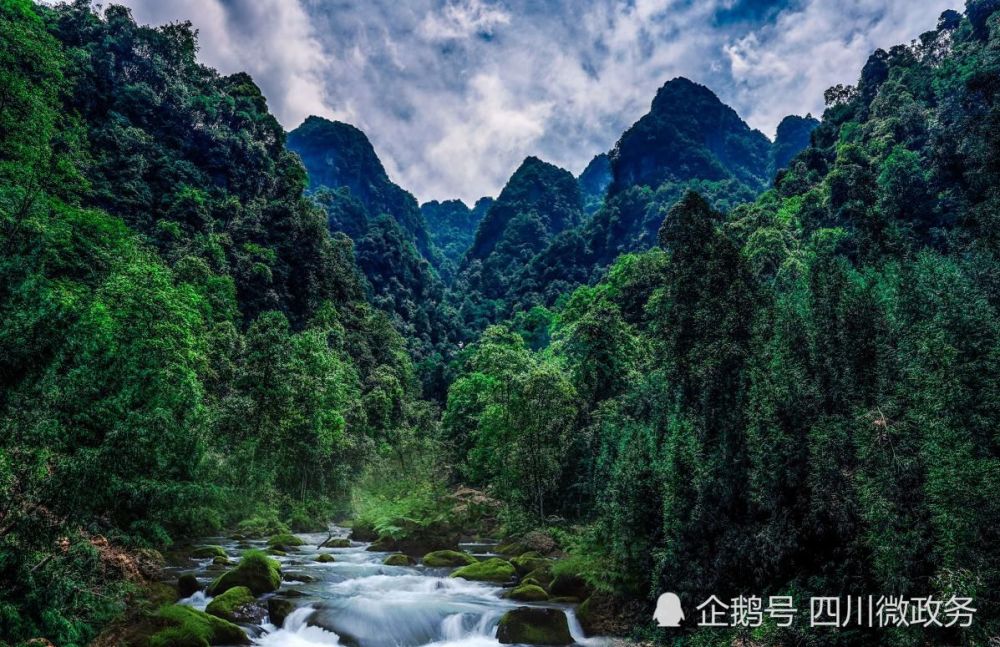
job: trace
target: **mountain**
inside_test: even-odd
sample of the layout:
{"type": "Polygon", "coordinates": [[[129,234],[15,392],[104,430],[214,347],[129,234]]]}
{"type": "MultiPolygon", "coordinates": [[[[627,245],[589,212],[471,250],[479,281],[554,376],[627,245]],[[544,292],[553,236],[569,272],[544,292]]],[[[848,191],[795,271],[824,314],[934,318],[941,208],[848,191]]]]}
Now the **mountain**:
{"type": "Polygon", "coordinates": [[[287,146],[301,158],[309,176],[309,190],[314,201],[326,212],[330,233],[342,232],[354,241],[355,258],[368,283],[368,298],[375,305],[389,314],[397,330],[406,338],[411,352],[416,359],[423,359],[444,348],[452,337],[454,326],[443,308],[444,286],[435,268],[441,266],[442,259],[434,244],[416,199],[391,181],[367,137],[362,131],[348,124],[311,116],[288,135],[287,146]]]}
{"type": "MultiPolygon", "coordinates": [[[[656,245],[658,229],[672,206],[690,189],[699,191],[714,208],[726,211],[754,199],[769,186],[774,170],[787,164],[793,155],[809,144],[809,134],[818,122],[811,118],[791,117],[784,119],[775,142],[750,127],[709,89],[682,77],[664,83],[651,103],[650,111],[624,132],[611,153],[595,156],[577,181],[583,207],[588,217],[575,226],[535,236],[530,251],[522,247],[500,271],[492,270],[472,284],[493,286],[488,297],[506,302],[492,305],[497,312],[553,303],[562,293],[578,285],[598,280],[620,254],[646,250],[656,245]]],[[[497,233],[484,231],[485,239],[494,240],[497,233]]]]}
{"type": "Polygon", "coordinates": [[[352,125],[311,115],[297,128],[288,134],[287,147],[300,156],[308,172],[310,189],[315,190],[321,187],[332,189],[346,188],[370,215],[388,214],[398,222],[403,231],[411,237],[422,255],[433,263],[437,256],[416,200],[412,195],[391,181],[366,135],[360,130],[352,125]]]}
{"type": "Polygon", "coordinates": [[[510,291],[525,263],[543,250],[554,237],[579,225],[583,218],[583,205],[576,178],[567,171],[534,157],[527,157],[515,172],[479,224],[471,247],[462,262],[459,279],[453,287],[453,298],[459,300],[461,313],[468,329],[477,330],[500,317],[509,315],[510,291]]]}
{"type": "Polygon", "coordinates": [[[787,168],[792,159],[802,150],[809,146],[812,131],[821,123],[810,115],[804,117],[793,115],[789,115],[784,118],[777,127],[775,140],[771,146],[768,168],[768,174],[772,177],[780,170],[787,168]]]}
{"type": "Polygon", "coordinates": [[[712,90],[679,76],[663,85],[654,98],[650,111],[623,134],[611,154],[613,180],[611,193],[619,193],[634,185],[655,188],[668,181],[679,182],[691,180],[719,181],[732,179],[757,190],[764,188],[770,179],[767,173],[770,143],[765,135],[749,127],[732,108],[722,103],[712,90]]]}
{"type": "Polygon", "coordinates": [[[478,200],[471,210],[462,200],[431,201],[423,204],[420,208],[433,243],[442,255],[443,260],[440,272],[446,283],[450,283],[458,266],[473,242],[477,227],[493,203],[493,198],[485,197],[478,200]]]}
{"type": "Polygon", "coordinates": [[[584,204],[584,211],[588,214],[594,213],[603,203],[607,190],[613,180],[610,158],[607,153],[601,153],[594,157],[577,179],[580,191],[584,204]]]}

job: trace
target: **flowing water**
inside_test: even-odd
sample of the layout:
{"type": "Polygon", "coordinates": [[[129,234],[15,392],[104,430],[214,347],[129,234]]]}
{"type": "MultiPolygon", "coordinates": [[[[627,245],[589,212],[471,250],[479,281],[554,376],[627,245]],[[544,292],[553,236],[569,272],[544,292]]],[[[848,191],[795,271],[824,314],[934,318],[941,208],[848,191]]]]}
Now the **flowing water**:
{"type": "MultiPolygon", "coordinates": [[[[447,577],[452,569],[386,566],[381,563],[388,553],[366,551],[367,543],[353,542],[349,548],[317,548],[327,537],[327,533],[297,535],[307,543],[285,556],[275,557],[281,562],[285,581],[275,595],[292,600],[298,606],[279,628],[266,619],[263,625],[245,627],[256,645],[267,647],[308,647],[316,645],[342,645],[346,647],[488,647],[500,644],[495,637],[497,625],[504,611],[526,604],[502,599],[503,587],[447,577]],[[321,564],[314,559],[318,553],[330,553],[335,561],[321,564]]],[[[571,605],[539,604],[561,609],[566,613],[571,633],[577,644],[598,647],[606,644],[605,639],[584,637],[571,605]]],[[[264,541],[238,542],[230,539],[212,538],[203,543],[221,545],[233,561],[248,547],[264,547],[264,541]]],[[[193,572],[205,585],[220,573],[208,560],[202,560],[193,572]]],[[[181,602],[203,610],[211,598],[200,592],[181,602]]],[[[461,548],[479,556],[490,555],[490,544],[465,544],[461,548]]],[[[347,529],[334,528],[334,536],[347,536],[347,529]]]]}

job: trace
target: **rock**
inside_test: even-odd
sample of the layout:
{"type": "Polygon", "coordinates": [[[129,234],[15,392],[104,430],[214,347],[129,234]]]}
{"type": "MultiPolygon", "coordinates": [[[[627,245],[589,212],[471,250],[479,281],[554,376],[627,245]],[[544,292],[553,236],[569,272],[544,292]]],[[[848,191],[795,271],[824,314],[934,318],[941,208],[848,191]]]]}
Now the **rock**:
{"type": "Polygon", "coordinates": [[[349,536],[351,540],[362,542],[369,542],[378,539],[378,534],[375,530],[374,525],[368,522],[355,520],[352,524],[351,532],[349,536]]]}
{"type": "Polygon", "coordinates": [[[161,608],[157,613],[157,620],[166,626],[150,636],[148,643],[149,647],[202,647],[206,645],[246,645],[250,642],[246,634],[237,625],[188,606],[178,605],[170,605],[161,608]]]}
{"type": "Polygon", "coordinates": [[[524,576],[533,571],[539,569],[543,569],[551,566],[551,561],[541,556],[538,552],[530,551],[510,560],[511,563],[515,568],[519,576],[524,576]]]}
{"type": "Polygon", "coordinates": [[[247,587],[238,586],[230,589],[212,599],[206,608],[206,613],[234,623],[240,622],[249,623],[259,622],[263,617],[263,609],[257,602],[255,596],[247,587]]]}
{"type": "Polygon", "coordinates": [[[572,604],[577,604],[580,602],[579,598],[574,597],[570,596],[556,596],[549,598],[549,601],[553,603],[572,604]]]}
{"type": "Polygon", "coordinates": [[[213,545],[208,545],[206,546],[200,546],[193,549],[189,555],[193,558],[202,559],[220,557],[227,558],[227,553],[221,546],[213,545]]]}
{"type": "Polygon", "coordinates": [[[289,581],[303,583],[308,583],[315,582],[316,578],[306,574],[302,573],[294,572],[296,573],[285,573],[283,576],[284,581],[289,581]]]}
{"type": "Polygon", "coordinates": [[[266,552],[271,555],[276,556],[287,556],[287,552],[281,548],[274,547],[268,548],[266,552]]]}
{"type": "Polygon", "coordinates": [[[466,566],[477,562],[478,560],[470,554],[464,552],[449,550],[441,550],[432,552],[426,554],[422,559],[424,565],[430,567],[455,567],[466,566]]]}
{"type": "Polygon", "coordinates": [[[212,563],[215,565],[221,565],[225,566],[230,564],[230,560],[225,556],[217,556],[213,558],[212,563]]]}
{"type": "Polygon", "coordinates": [[[321,563],[327,563],[334,562],[335,558],[331,555],[327,553],[321,553],[316,556],[315,561],[321,563]]]}
{"type": "Polygon", "coordinates": [[[586,581],[575,575],[556,575],[553,579],[549,587],[549,593],[553,596],[566,596],[575,597],[579,599],[586,599],[590,594],[590,588],[586,581]]]}
{"type": "Polygon", "coordinates": [[[622,635],[626,634],[646,617],[647,610],[644,605],[634,600],[627,600],[605,593],[596,591],[576,609],[576,614],[582,628],[588,636],[601,635],[622,635]]]}
{"type": "Polygon", "coordinates": [[[398,553],[387,556],[383,562],[384,565],[393,566],[410,566],[414,564],[413,558],[401,553],[398,553]]]}
{"type": "Polygon", "coordinates": [[[551,568],[551,564],[547,564],[544,566],[533,570],[524,576],[522,581],[533,580],[539,585],[546,589],[550,586],[553,579],[551,568]]]}
{"type": "Polygon", "coordinates": [[[398,545],[395,539],[389,536],[384,536],[376,539],[373,543],[368,546],[366,550],[374,552],[394,552],[398,550],[398,545]]]}
{"type": "Polygon", "coordinates": [[[532,602],[547,601],[549,597],[545,590],[536,584],[523,583],[505,594],[504,597],[512,600],[528,602],[532,602]]]}
{"type": "Polygon", "coordinates": [[[284,550],[290,547],[297,547],[303,545],[305,542],[295,535],[287,533],[272,535],[267,542],[268,546],[284,550]]]}
{"type": "Polygon", "coordinates": [[[186,574],[179,577],[177,586],[179,598],[186,598],[191,596],[202,588],[196,577],[192,574],[186,574]]]}
{"type": "Polygon", "coordinates": [[[165,604],[171,604],[175,602],[179,599],[178,590],[172,585],[165,582],[154,582],[149,584],[145,588],[145,597],[148,601],[151,608],[157,608],[165,604]]]}
{"type": "Polygon", "coordinates": [[[288,589],[286,590],[279,591],[278,595],[288,598],[298,598],[305,597],[306,594],[300,591],[293,589],[288,589]]]}
{"type": "Polygon", "coordinates": [[[134,554],[134,558],[138,571],[143,578],[148,581],[155,581],[164,579],[163,568],[165,564],[165,559],[162,553],[153,549],[137,549],[134,554]]]}
{"type": "Polygon", "coordinates": [[[521,542],[528,550],[537,552],[543,555],[547,555],[555,550],[557,545],[554,539],[547,533],[536,530],[528,533],[522,538],[521,542]]]}
{"type": "Polygon", "coordinates": [[[333,538],[321,544],[323,547],[336,548],[349,548],[351,545],[351,541],[346,538],[333,538]]]}
{"type": "Polygon", "coordinates": [[[247,551],[236,568],[225,573],[214,581],[208,589],[209,595],[216,596],[236,586],[245,586],[255,595],[261,595],[278,589],[282,580],[280,565],[277,561],[270,558],[260,551],[247,551]]]}
{"type": "Polygon", "coordinates": [[[484,561],[475,563],[459,568],[451,574],[451,577],[459,577],[470,580],[479,581],[486,581],[503,584],[511,580],[515,575],[515,570],[513,566],[505,560],[498,558],[491,558],[484,561]]]}
{"type": "Polygon", "coordinates": [[[520,555],[528,551],[527,547],[520,543],[514,542],[510,542],[501,545],[496,548],[496,553],[506,556],[515,556],[520,555]]]}
{"type": "Polygon", "coordinates": [[[499,623],[497,630],[497,639],[502,644],[561,645],[569,645],[573,643],[565,614],[562,610],[547,608],[519,607],[504,614],[499,623]]]}
{"type": "Polygon", "coordinates": [[[267,600],[267,610],[270,623],[280,628],[289,614],[295,609],[295,604],[289,600],[278,597],[272,597],[267,600]]]}

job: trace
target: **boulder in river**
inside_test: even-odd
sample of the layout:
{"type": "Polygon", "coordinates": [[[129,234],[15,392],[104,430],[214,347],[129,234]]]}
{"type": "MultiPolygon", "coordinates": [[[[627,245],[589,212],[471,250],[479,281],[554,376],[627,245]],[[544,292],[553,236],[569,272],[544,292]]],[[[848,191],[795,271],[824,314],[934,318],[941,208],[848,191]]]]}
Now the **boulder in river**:
{"type": "Polygon", "coordinates": [[[149,637],[148,643],[149,647],[182,647],[204,645],[244,645],[250,642],[247,636],[241,628],[230,622],[185,605],[170,605],[161,608],[157,613],[157,623],[164,626],[149,637]]]}
{"type": "Polygon", "coordinates": [[[549,597],[545,590],[536,584],[522,583],[503,596],[509,599],[525,602],[535,602],[546,601],[549,597]]]}
{"type": "Polygon", "coordinates": [[[414,559],[402,553],[398,553],[387,556],[383,562],[384,565],[393,566],[410,566],[414,564],[414,559]]]}
{"type": "Polygon", "coordinates": [[[464,552],[451,550],[439,550],[428,553],[422,557],[422,561],[425,566],[432,567],[457,567],[466,566],[477,562],[478,560],[470,554],[464,552]]]}
{"type": "Polygon", "coordinates": [[[297,547],[303,545],[305,542],[295,535],[287,533],[282,533],[270,537],[267,542],[268,546],[281,550],[286,550],[290,547],[297,547]]]}
{"type": "Polygon", "coordinates": [[[205,609],[206,613],[231,622],[256,623],[263,619],[264,614],[262,606],[258,603],[253,593],[247,587],[239,586],[230,589],[212,599],[205,609]]]}
{"type": "Polygon", "coordinates": [[[178,578],[178,582],[177,586],[178,592],[180,598],[186,598],[191,596],[202,588],[196,577],[192,574],[184,574],[178,578]]]}
{"type": "Polygon", "coordinates": [[[351,540],[347,538],[332,538],[328,540],[321,545],[322,547],[335,548],[347,548],[351,547],[351,540]]]}
{"type": "Polygon", "coordinates": [[[527,582],[528,580],[532,580],[540,586],[547,589],[550,585],[553,579],[551,564],[547,564],[542,567],[537,568],[528,573],[522,578],[522,582],[527,582]]]}
{"type": "Polygon", "coordinates": [[[221,546],[214,545],[198,546],[190,551],[190,556],[193,558],[200,559],[221,557],[226,559],[227,555],[226,552],[221,546]]]}
{"type": "Polygon", "coordinates": [[[386,535],[378,538],[368,546],[367,550],[375,552],[393,552],[398,550],[398,545],[396,540],[390,536],[386,535]]]}
{"type": "Polygon", "coordinates": [[[351,532],[349,538],[355,541],[364,542],[374,541],[378,538],[378,534],[375,529],[373,524],[365,521],[355,520],[352,524],[351,532]]]}
{"type": "Polygon", "coordinates": [[[280,628],[289,614],[295,609],[295,604],[290,600],[279,597],[272,597],[267,600],[267,610],[270,623],[280,628]]]}
{"type": "Polygon", "coordinates": [[[519,607],[504,614],[500,620],[497,630],[497,639],[502,644],[563,645],[569,645],[574,643],[569,631],[567,619],[564,612],[558,609],[526,607],[519,607]]]}
{"type": "Polygon", "coordinates": [[[554,596],[574,597],[580,599],[585,599],[590,595],[591,589],[585,580],[576,575],[559,574],[554,577],[549,587],[549,593],[554,596]]]}
{"type": "Polygon", "coordinates": [[[513,566],[505,560],[498,558],[491,558],[484,561],[478,562],[459,568],[451,574],[451,577],[459,577],[470,580],[479,581],[486,581],[503,584],[511,580],[515,575],[515,570],[513,566]]]}
{"type": "Polygon", "coordinates": [[[255,595],[261,595],[278,589],[282,578],[279,562],[258,551],[247,551],[236,568],[225,573],[214,581],[208,589],[208,593],[214,597],[236,586],[245,586],[255,595]]]}
{"type": "Polygon", "coordinates": [[[334,562],[335,558],[331,555],[327,553],[321,553],[316,556],[315,561],[321,563],[327,563],[334,562]]]}

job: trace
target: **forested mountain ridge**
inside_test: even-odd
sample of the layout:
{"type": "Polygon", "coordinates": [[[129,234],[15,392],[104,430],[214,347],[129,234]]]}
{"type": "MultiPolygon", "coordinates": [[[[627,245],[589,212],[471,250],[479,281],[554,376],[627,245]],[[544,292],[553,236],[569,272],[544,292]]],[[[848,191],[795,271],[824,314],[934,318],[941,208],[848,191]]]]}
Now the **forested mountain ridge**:
{"type": "Polygon", "coordinates": [[[661,222],[655,249],[619,257],[602,280],[558,299],[556,307],[489,328],[471,350],[450,391],[442,429],[461,479],[503,494],[526,528],[548,527],[558,537],[561,518],[589,526],[573,543],[578,569],[597,591],[578,612],[586,631],[640,625],[662,591],[675,592],[688,610],[713,595],[727,601],[742,595],[784,595],[806,604],[811,596],[864,595],[975,600],[976,616],[969,627],[897,623],[824,628],[801,623],[783,627],[766,618],[759,627],[636,631],[651,640],[672,644],[861,645],[988,644],[1000,633],[1000,509],[995,494],[1000,488],[1000,242],[995,221],[1000,210],[1000,4],[989,0],[968,2],[965,15],[949,10],[915,42],[872,53],[854,86],[833,87],[810,147],[794,156],[769,191],[723,214],[699,194],[688,191],[661,222]]]}
{"type": "MultiPolygon", "coordinates": [[[[412,195],[391,181],[368,139],[362,131],[348,124],[311,116],[288,135],[288,148],[300,156],[308,173],[310,191],[314,200],[326,211],[329,231],[346,233],[354,242],[355,257],[367,280],[369,301],[389,314],[398,331],[403,335],[414,358],[419,361],[440,355],[456,337],[457,323],[444,302],[444,285],[438,273],[440,268],[449,279],[454,272],[452,262],[447,265],[434,243],[420,208],[412,195]]],[[[429,379],[422,369],[421,379],[429,379]]]]}
{"type": "MultiPolygon", "coordinates": [[[[620,254],[648,249],[655,245],[657,231],[670,207],[690,188],[701,192],[717,207],[727,209],[754,199],[794,154],[809,144],[809,133],[819,123],[810,117],[786,117],[773,144],[761,132],[753,130],[707,88],[680,77],[664,83],[653,100],[649,112],[623,133],[612,152],[596,156],[579,177],[577,188],[585,214],[574,226],[557,228],[536,227],[531,246],[519,246],[515,255],[500,247],[498,255],[482,266],[465,263],[458,285],[450,296],[460,309],[465,326],[473,330],[536,305],[549,305],[574,286],[595,282],[620,254]]],[[[475,244],[487,250],[503,234],[501,229],[484,221],[475,244]]],[[[497,222],[530,222],[531,204],[516,219],[512,214],[517,205],[506,207],[506,216],[497,222]]],[[[469,259],[483,256],[474,246],[469,259]]]]}
{"type": "Polygon", "coordinates": [[[442,264],[440,271],[443,279],[449,284],[454,278],[458,266],[471,246],[478,226],[493,203],[493,198],[485,197],[479,199],[471,209],[460,200],[431,201],[421,205],[421,211],[424,216],[431,239],[447,262],[442,264]]]}

